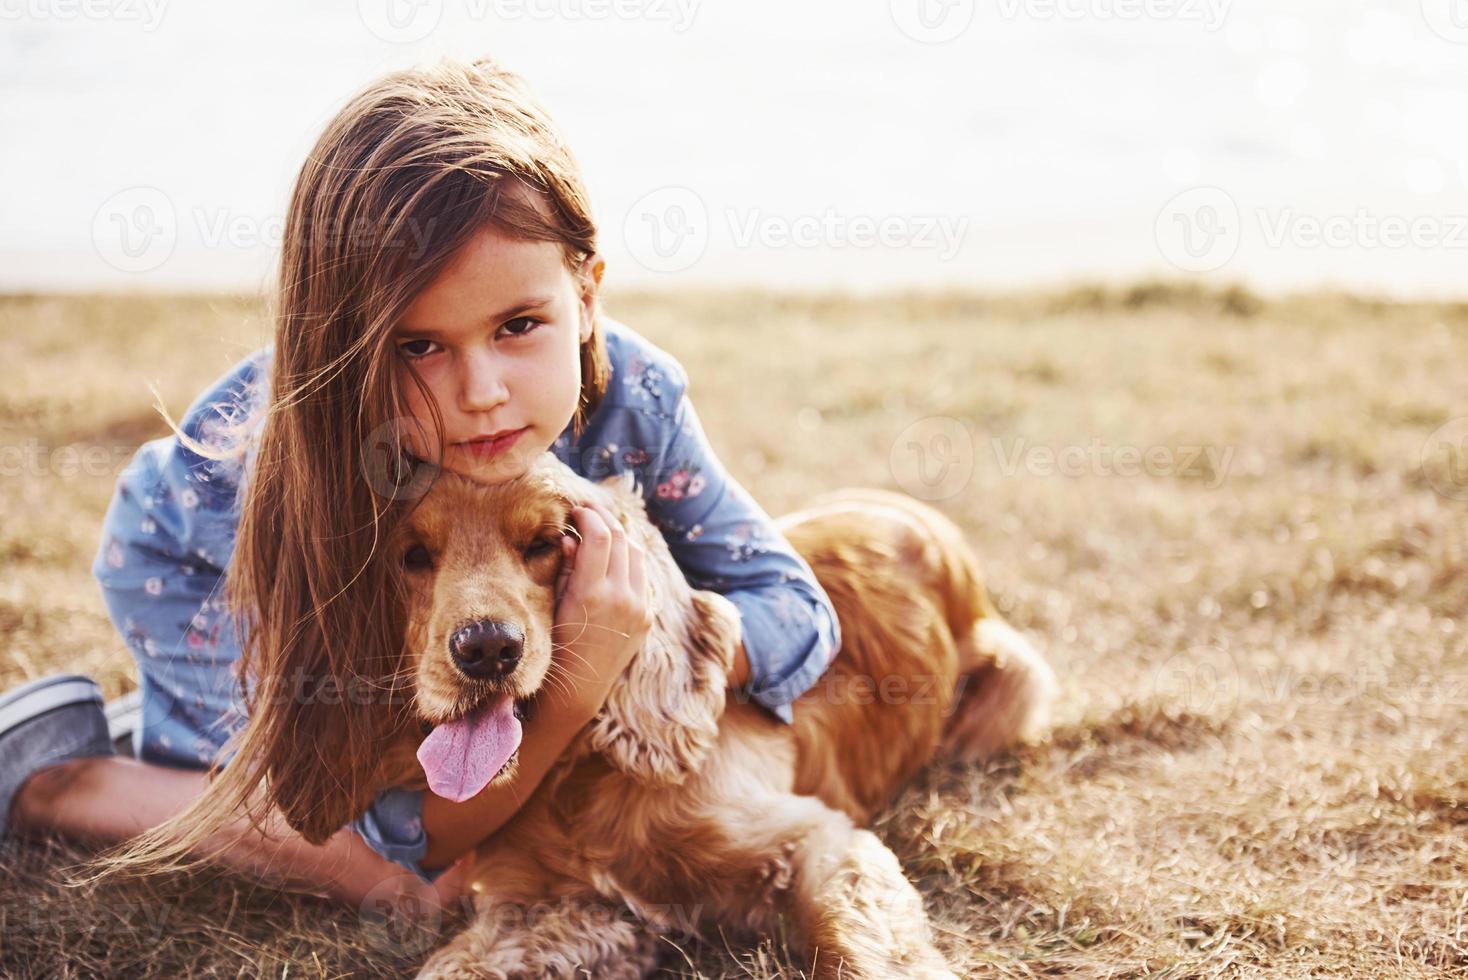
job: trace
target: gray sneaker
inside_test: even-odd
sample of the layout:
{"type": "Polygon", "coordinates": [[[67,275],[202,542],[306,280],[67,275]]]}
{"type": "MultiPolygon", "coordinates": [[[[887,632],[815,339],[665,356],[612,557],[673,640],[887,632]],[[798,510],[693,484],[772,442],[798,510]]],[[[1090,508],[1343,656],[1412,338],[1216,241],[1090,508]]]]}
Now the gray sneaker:
{"type": "Polygon", "coordinates": [[[110,736],[117,754],[134,757],[134,732],[142,725],[142,692],[138,688],[107,702],[103,708],[107,718],[110,736]]]}
{"type": "Polygon", "coordinates": [[[114,750],[100,689],[92,679],[80,674],[58,674],[28,683],[0,695],[0,840],[9,836],[10,809],[19,788],[32,775],[44,768],[77,758],[114,755],[114,750]]]}

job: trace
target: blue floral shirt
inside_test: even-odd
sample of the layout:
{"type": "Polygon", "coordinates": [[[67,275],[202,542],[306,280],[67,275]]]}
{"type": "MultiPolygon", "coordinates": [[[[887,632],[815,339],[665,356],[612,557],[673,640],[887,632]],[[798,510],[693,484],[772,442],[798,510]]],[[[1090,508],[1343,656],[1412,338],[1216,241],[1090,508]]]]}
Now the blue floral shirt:
{"type": "MultiPolygon", "coordinates": [[[[839,625],[830,602],[810,569],[747,491],[728,474],[710,446],[687,392],[688,376],[676,359],[621,323],[602,316],[612,371],[608,392],[577,438],[567,428],[550,450],[576,472],[594,481],[629,470],[636,474],[650,514],[691,585],[724,594],[742,613],[742,638],[752,674],[743,695],[763,705],[785,723],[792,722],[791,701],[814,685],[840,647],[839,625]]],[[[239,521],[240,487],[254,458],[225,464],[202,458],[170,436],[143,443],[116,483],[93,568],[109,615],[138,662],[144,712],[134,747],[140,759],[189,769],[206,767],[243,717],[243,705],[232,667],[240,656],[222,588],[239,521]]],[[[229,423],[250,419],[266,396],[272,345],[246,356],[191,405],[180,426],[191,437],[214,444],[229,423]]],[[[419,865],[428,843],[421,824],[422,791],[391,789],[382,794],[353,826],[375,850],[432,882],[439,872],[419,865]]]]}

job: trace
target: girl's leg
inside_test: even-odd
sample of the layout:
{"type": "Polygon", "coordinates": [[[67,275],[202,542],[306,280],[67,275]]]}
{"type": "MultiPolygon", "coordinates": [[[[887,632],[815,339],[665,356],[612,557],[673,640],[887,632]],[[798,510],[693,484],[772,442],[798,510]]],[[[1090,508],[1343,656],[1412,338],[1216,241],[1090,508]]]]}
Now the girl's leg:
{"type": "MultiPolygon", "coordinates": [[[[287,826],[277,813],[264,822],[268,835],[263,835],[240,816],[208,843],[210,851],[223,844],[219,861],[230,869],[271,882],[277,887],[335,899],[360,909],[368,897],[410,911],[458,903],[470,860],[463,860],[443,873],[433,884],[425,884],[407,870],[375,853],[351,828],[344,828],[322,845],[311,845],[287,826]]],[[[43,769],[26,781],[14,800],[11,826],[18,832],[53,832],[97,844],[114,844],[146,831],[184,809],[206,786],[205,772],[156,766],[123,756],[81,758],[43,769]]]]}

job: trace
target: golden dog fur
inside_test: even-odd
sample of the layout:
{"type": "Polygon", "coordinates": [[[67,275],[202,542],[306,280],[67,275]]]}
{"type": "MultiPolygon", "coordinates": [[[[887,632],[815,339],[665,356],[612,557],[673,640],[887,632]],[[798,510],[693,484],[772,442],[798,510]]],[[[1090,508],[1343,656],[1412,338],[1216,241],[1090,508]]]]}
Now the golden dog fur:
{"type": "MultiPolygon", "coordinates": [[[[547,453],[523,478],[489,488],[445,473],[414,511],[398,548],[427,547],[433,567],[412,573],[410,637],[420,716],[442,721],[472,708],[486,689],[454,671],[446,638],[463,623],[488,618],[518,624],[526,634],[521,663],[504,688],[523,698],[557,682],[551,631],[560,549],[546,546],[567,530],[570,507],[595,498],[617,515],[627,534],[646,547],[654,627],[599,714],[575,739],[515,817],[480,847],[474,876],[475,916],[468,928],[429,958],[422,977],[643,977],[656,965],[660,933],[757,939],[790,925],[792,942],[813,957],[813,976],[853,978],[954,977],[932,940],[921,900],[890,850],[864,826],[935,753],[973,760],[1043,731],[1056,684],[1049,666],[996,612],[985,595],[975,559],[956,526],[929,506],[884,490],[845,490],[827,494],[777,523],[828,592],[840,618],[843,646],[818,684],[794,703],[794,725],[784,725],[755,703],[725,696],[739,625],[738,610],[720,594],[690,588],[627,475],[589,483],[547,453]]],[[[415,763],[402,751],[398,780],[405,783],[415,763]]]]}

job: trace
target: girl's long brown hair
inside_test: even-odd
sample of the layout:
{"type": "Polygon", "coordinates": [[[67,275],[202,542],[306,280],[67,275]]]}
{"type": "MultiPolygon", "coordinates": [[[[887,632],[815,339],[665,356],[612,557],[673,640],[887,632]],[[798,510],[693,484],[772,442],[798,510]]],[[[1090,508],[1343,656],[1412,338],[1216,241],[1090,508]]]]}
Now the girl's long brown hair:
{"type": "MultiPolygon", "coordinates": [[[[487,224],[520,239],[559,242],[581,288],[596,294],[585,261],[596,253],[595,229],[578,165],[557,130],[518,77],[485,58],[467,65],[447,59],[432,67],[388,74],[353,97],[329,124],[297,176],[287,214],[276,301],[274,350],[265,415],[251,430],[255,459],[241,490],[241,520],[225,586],[239,641],[247,718],[210,771],[210,787],[183,814],[93,859],[93,875],[187,867],[208,858],[202,845],[243,811],[256,827],[274,810],[308,841],[319,844],[360,815],[383,785],[384,754],[415,726],[402,646],[406,602],[399,563],[387,559],[383,546],[436,471],[399,450],[394,425],[406,416],[390,331],[409,304],[467,239],[487,224]]],[[[602,326],[595,316],[591,338],[581,346],[582,394],[573,425],[577,435],[602,398],[609,374],[602,326]]],[[[202,456],[239,459],[243,444],[224,452],[191,439],[174,426],[179,438],[202,456]]]]}

